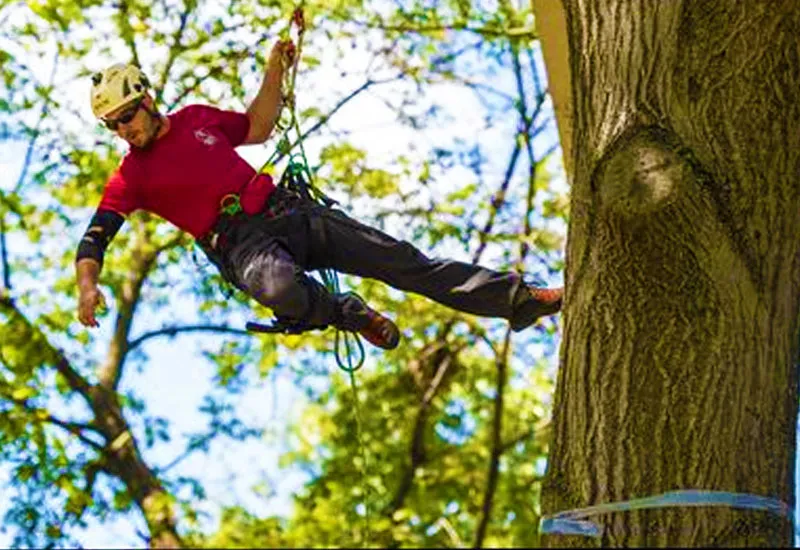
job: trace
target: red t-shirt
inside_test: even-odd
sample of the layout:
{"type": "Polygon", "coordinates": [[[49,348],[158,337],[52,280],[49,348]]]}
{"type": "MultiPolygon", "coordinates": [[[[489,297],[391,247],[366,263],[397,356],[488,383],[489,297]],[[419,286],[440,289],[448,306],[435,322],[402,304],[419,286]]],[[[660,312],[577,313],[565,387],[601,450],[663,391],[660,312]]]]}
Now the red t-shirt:
{"type": "Polygon", "coordinates": [[[98,208],[111,210],[125,216],[139,209],[154,213],[197,238],[212,228],[218,216],[222,197],[230,193],[241,193],[242,208],[250,214],[259,211],[275,186],[270,176],[263,173],[250,182],[256,172],[234,149],[244,141],[249,129],[249,120],[245,114],[202,105],[190,105],[169,115],[170,130],[145,150],[132,147],[106,185],[98,208]]]}

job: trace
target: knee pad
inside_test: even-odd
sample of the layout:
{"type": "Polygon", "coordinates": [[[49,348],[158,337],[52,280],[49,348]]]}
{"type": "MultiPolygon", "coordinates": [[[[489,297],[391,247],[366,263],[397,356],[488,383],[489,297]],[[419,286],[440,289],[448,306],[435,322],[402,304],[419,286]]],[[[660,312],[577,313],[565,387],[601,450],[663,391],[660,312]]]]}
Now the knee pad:
{"type": "Polygon", "coordinates": [[[269,255],[249,265],[243,274],[243,281],[249,294],[261,304],[272,309],[277,315],[296,318],[302,317],[308,309],[308,291],[299,279],[302,274],[292,262],[275,255],[269,255]]]}

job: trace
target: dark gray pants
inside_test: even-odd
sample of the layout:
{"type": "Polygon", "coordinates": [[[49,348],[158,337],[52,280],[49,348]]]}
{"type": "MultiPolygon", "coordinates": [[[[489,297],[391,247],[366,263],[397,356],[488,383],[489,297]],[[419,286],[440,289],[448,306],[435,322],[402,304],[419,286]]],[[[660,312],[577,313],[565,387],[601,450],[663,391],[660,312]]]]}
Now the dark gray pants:
{"type": "Polygon", "coordinates": [[[277,204],[282,215],[274,217],[254,216],[220,222],[217,229],[224,237],[219,250],[224,273],[231,282],[274,312],[277,318],[322,326],[337,323],[337,297],[330,294],[325,287],[304,272],[329,268],[340,272],[381,281],[399,290],[416,293],[456,310],[481,316],[511,319],[529,293],[519,292],[522,282],[518,274],[497,272],[486,268],[458,261],[428,258],[408,242],[399,241],[376,229],[357,222],[342,212],[299,199],[279,187],[269,201],[273,207],[277,204]]]}

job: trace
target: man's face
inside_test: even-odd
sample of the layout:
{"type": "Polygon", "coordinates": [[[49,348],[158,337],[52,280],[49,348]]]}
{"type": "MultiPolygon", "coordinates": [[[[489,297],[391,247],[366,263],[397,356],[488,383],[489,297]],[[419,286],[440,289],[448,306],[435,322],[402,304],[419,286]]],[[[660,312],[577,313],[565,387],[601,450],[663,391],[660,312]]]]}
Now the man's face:
{"type": "Polygon", "coordinates": [[[149,105],[149,97],[140,98],[117,109],[103,119],[107,127],[127,142],[133,147],[146,148],[152,143],[158,130],[157,119],[149,114],[144,107],[149,105]]]}

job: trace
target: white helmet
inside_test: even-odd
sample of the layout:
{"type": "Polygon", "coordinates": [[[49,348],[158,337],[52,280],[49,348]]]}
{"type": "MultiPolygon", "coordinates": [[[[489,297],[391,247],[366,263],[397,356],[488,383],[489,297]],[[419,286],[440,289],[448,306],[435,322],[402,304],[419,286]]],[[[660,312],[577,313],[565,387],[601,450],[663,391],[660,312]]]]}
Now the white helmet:
{"type": "Polygon", "coordinates": [[[91,104],[94,115],[98,118],[102,118],[122,106],[145,95],[150,82],[137,66],[126,64],[115,64],[100,72],[96,73],[92,76],[91,104]]]}

